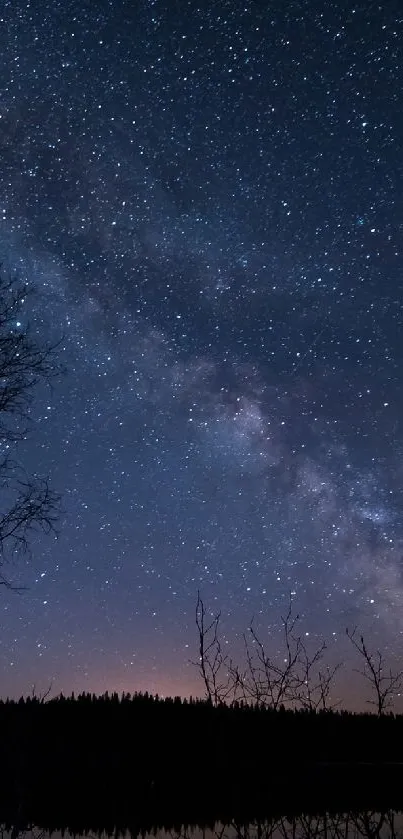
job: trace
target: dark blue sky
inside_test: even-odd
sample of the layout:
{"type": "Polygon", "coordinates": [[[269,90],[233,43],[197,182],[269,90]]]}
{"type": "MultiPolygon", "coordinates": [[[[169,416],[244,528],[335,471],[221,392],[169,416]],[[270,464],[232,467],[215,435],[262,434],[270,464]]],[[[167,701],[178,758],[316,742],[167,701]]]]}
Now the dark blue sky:
{"type": "Polygon", "coordinates": [[[195,655],[194,606],[198,587],[210,607],[223,609],[223,633],[234,656],[242,652],[241,634],[253,614],[274,653],[278,648],[278,621],[291,589],[309,635],[328,638],[332,656],[346,658],[344,628],[358,624],[394,658],[402,649],[403,613],[402,244],[402,68],[403,14],[399,3],[251,2],[23,2],[4,2],[1,16],[0,176],[0,248],[3,261],[39,287],[34,310],[26,313],[41,339],[64,334],[62,355],[68,371],[53,393],[38,394],[32,438],[20,455],[31,469],[49,475],[64,497],[60,539],[35,540],[32,560],[15,563],[8,575],[30,587],[24,595],[2,592],[1,684],[3,694],[46,688],[52,679],[55,690],[148,689],[165,693],[194,692],[198,683],[188,660],[195,655]]]}

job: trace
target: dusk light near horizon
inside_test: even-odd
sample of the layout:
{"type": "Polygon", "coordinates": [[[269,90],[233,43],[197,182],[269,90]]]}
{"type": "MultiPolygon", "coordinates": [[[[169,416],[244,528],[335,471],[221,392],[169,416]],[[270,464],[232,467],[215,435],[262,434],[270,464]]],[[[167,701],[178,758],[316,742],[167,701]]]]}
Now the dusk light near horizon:
{"type": "Polygon", "coordinates": [[[345,673],[358,665],[345,639],[345,628],[358,625],[393,664],[403,652],[403,104],[403,10],[399,3],[291,2],[128,0],[2,3],[0,125],[0,257],[5,267],[36,286],[38,295],[25,314],[41,340],[62,338],[60,354],[67,371],[51,390],[39,390],[33,407],[31,436],[18,455],[31,471],[47,475],[63,500],[58,539],[39,537],[32,541],[32,557],[11,562],[4,571],[24,592],[1,591],[0,696],[43,691],[149,691],[164,694],[202,694],[202,686],[190,661],[198,656],[194,614],[198,588],[209,610],[221,610],[224,647],[237,659],[243,656],[242,634],[253,616],[270,651],[279,649],[279,619],[292,592],[305,639],[326,639],[331,660],[345,660],[345,673]]]}

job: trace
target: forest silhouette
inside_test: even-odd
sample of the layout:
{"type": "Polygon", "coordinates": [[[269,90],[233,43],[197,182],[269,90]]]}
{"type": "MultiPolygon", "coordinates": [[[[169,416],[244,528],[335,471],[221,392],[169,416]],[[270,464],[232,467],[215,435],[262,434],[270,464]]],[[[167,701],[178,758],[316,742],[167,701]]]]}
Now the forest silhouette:
{"type": "Polygon", "coordinates": [[[12,824],[19,822],[73,827],[76,833],[92,828],[108,829],[118,824],[140,830],[167,825],[243,821],[309,812],[400,809],[402,802],[403,763],[402,759],[403,715],[354,714],[346,711],[275,710],[238,703],[216,706],[205,700],[155,697],[148,694],[81,694],[44,700],[34,696],[16,701],[0,701],[0,754],[1,790],[0,821],[12,824]]]}

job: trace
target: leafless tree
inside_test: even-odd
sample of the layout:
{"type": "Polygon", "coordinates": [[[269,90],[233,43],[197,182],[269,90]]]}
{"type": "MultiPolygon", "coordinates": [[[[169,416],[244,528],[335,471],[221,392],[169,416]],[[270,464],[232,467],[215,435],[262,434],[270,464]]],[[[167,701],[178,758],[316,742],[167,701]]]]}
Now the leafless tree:
{"type": "Polygon", "coordinates": [[[384,656],[378,649],[376,652],[371,652],[368,648],[362,635],[357,635],[357,628],[351,631],[347,627],[346,632],[347,636],[355,648],[363,662],[363,669],[355,671],[362,675],[369,684],[375,697],[367,700],[368,704],[375,706],[378,716],[381,716],[392,709],[394,697],[402,691],[403,683],[403,671],[393,672],[391,668],[386,667],[384,656]]]}
{"type": "Polygon", "coordinates": [[[324,641],[317,649],[310,653],[304,640],[300,638],[301,643],[300,646],[299,669],[300,684],[297,691],[297,704],[301,707],[311,710],[334,710],[339,704],[331,699],[331,691],[336,674],[340,668],[342,664],[327,665],[323,666],[323,660],[327,650],[327,646],[324,641]]]}
{"type": "MultiPolygon", "coordinates": [[[[25,440],[29,431],[30,415],[35,389],[42,382],[50,383],[59,370],[55,360],[55,346],[39,343],[29,325],[24,325],[26,299],[33,292],[14,277],[6,277],[0,268],[0,490],[1,494],[0,513],[0,566],[4,565],[5,559],[19,550],[29,551],[30,538],[36,529],[48,533],[54,530],[59,513],[60,497],[50,489],[47,478],[34,474],[28,474],[17,457],[18,444],[25,440]]],[[[0,585],[11,586],[7,578],[1,572],[0,585]]]]}
{"type": "Polygon", "coordinates": [[[290,595],[288,612],[282,620],[285,655],[282,661],[274,660],[266,651],[264,645],[252,621],[249,627],[249,635],[244,635],[246,666],[242,673],[238,666],[233,667],[233,676],[239,693],[244,701],[256,703],[262,706],[275,709],[294,701],[300,685],[300,679],[297,673],[297,666],[301,653],[301,639],[293,634],[299,616],[292,613],[292,599],[290,595]]]}
{"type": "Polygon", "coordinates": [[[335,707],[330,696],[334,677],[340,665],[331,667],[322,665],[327,646],[323,644],[311,652],[301,634],[297,632],[299,615],[293,613],[293,603],[290,595],[287,613],[281,618],[283,634],[283,652],[275,658],[268,654],[252,619],[248,634],[244,633],[245,663],[243,668],[223,653],[219,632],[221,612],[207,618],[205,605],[198,592],[196,608],[196,621],[199,643],[199,660],[195,662],[204,683],[206,697],[213,705],[238,701],[275,709],[281,706],[298,707],[313,710],[328,710],[335,707]]]}
{"type": "Polygon", "coordinates": [[[300,618],[298,614],[293,613],[292,597],[290,594],[287,614],[281,618],[283,633],[283,653],[275,659],[267,653],[263,643],[252,621],[249,628],[249,637],[244,635],[246,666],[242,672],[238,666],[232,665],[232,678],[238,694],[245,702],[253,702],[265,707],[277,709],[282,705],[290,707],[301,707],[312,710],[322,709],[327,710],[333,707],[330,698],[331,689],[335,675],[340,665],[323,667],[323,660],[326,649],[326,643],[321,644],[317,650],[309,651],[307,644],[297,629],[300,618]]]}
{"type": "Polygon", "coordinates": [[[199,652],[198,662],[192,662],[198,669],[204,683],[206,697],[209,702],[215,706],[227,701],[231,696],[233,688],[228,656],[224,655],[219,636],[219,626],[221,615],[220,611],[214,615],[207,617],[204,603],[198,591],[196,610],[196,624],[198,632],[199,652]]]}

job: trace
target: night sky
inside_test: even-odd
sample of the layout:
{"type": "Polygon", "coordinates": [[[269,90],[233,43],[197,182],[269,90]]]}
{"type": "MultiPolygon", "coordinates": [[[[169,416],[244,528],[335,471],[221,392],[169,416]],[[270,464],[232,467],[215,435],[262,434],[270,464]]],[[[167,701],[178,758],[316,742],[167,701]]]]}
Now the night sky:
{"type": "Polygon", "coordinates": [[[403,339],[403,101],[403,9],[399,0],[382,3],[306,0],[255,2],[251,0],[80,0],[4,0],[0,20],[0,252],[4,264],[37,286],[37,297],[24,314],[41,341],[64,336],[60,353],[68,373],[49,390],[37,392],[31,438],[18,452],[28,469],[47,475],[64,498],[59,538],[35,537],[32,556],[7,565],[8,577],[29,588],[22,595],[1,589],[0,685],[2,695],[45,690],[51,681],[54,691],[148,690],[166,694],[202,691],[190,658],[197,656],[194,611],[198,587],[209,609],[222,609],[223,639],[236,658],[242,652],[242,633],[253,615],[270,650],[278,651],[278,623],[292,591],[307,639],[328,639],[331,655],[355,666],[353,651],[346,652],[344,630],[357,624],[393,658],[403,650],[403,339]]]}

